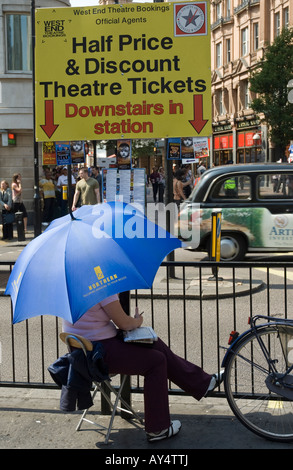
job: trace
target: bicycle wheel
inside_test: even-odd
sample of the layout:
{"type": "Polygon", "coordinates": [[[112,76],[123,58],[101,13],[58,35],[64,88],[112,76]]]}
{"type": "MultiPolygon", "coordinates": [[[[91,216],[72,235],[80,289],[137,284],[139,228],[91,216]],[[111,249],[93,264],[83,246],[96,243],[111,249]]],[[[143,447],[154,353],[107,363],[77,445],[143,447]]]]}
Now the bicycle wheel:
{"type": "MultiPolygon", "coordinates": [[[[240,422],[251,431],[260,436],[274,441],[285,442],[293,441],[293,402],[268,389],[266,382],[269,376],[269,368],[265,357],[255,333],[251,332],[236,344],[226,362],[224,383],[227,399],[231,409],[240,422]]],[[[275,327],[268,327],[258,332],[260,339],[267,349],[277,373],[284,373],[288,367],[288,358],[292,360],[293,327],[279,326],[275,327]]],[[[293,376],[289,375],[289,380],[293,380],[293,376]]]]}

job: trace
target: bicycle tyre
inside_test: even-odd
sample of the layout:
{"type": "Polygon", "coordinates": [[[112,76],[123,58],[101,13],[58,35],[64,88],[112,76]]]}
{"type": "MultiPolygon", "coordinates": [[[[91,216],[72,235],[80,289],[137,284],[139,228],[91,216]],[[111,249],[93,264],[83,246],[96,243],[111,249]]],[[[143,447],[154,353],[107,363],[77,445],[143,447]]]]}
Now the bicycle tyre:
{"type": "MultiPolygon", "coordinates": [[[[257,435],[268,440],[287,443],[293,441],[293,402],[268,390],[265,381],[269,374],[268,364],[258,342],[256,334],[252,331],[236,343],[226,361],[224,384],[227,399],[231,409],[235,415],[244,426],[257,435]]],[[[287,368],[285,356],[289,354],[287,348],[284,354],[284,339],[293,338],[293,328],[289,326],[269,326],[260,330],[258,334],[270,352],[270,356],[273,361],[278,373],[284,373],[287,368]]]]}

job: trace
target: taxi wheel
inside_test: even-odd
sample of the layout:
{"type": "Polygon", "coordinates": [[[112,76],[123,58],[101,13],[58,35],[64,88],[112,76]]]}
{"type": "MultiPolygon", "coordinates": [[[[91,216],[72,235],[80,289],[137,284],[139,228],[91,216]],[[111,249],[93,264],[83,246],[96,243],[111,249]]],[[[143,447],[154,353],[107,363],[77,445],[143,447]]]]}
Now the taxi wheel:
{"type": "Polygon", "coordinates": [[[247,250],[247,246],[245,240],[241,235],[232,233],[225,233],[221,235],[221,261],[238,261],[242,260],[245,256],[247,250]]]}

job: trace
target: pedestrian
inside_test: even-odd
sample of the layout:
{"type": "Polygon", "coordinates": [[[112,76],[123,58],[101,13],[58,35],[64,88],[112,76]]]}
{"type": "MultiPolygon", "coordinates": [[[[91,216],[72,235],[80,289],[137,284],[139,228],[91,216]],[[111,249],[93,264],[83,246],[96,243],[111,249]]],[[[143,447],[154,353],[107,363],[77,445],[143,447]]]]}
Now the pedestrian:
{"type": "Polygon", "coordinates": [[[21,174],[17,173],[15,173],[12,178],[12,186],[11,184],[12,191],[13,211],[14,213],[18,212],[22,212],[23,216],[24,230],[25,234],[27,231],[27,222],[28,218],[27,213],[25,206],[23,202],[22,193],[22,185],[21,181],[22,179],[21,174]]]}
{"type": "Polygon", "coordinates": [[[186,199],[186,195],[184,193],[184,187],[191,184],[191,179],[187,181],[183,182],[184,174],[184,170],[181,169],[177,170],[174,176],[173,183],[173,200],[177,205],[179,207],[182,201],[186,199]]]}
{"type": "Polygon", "coordinates": [[[6,180],[2,180],[1,182],[0,201],[0,205],[2,209],[2,222],[3,236],[3,240],[13,240],[13,223],[14,215],[12,209],[12,191],[9,186],[8,182],[6,180]]]}
{"type": "Polygon", "coordinates": [[[97,180],[99,184],[100,198],[100,202],[102,202],[102,174],[101,176],[100,170],[97,166],[93,166],[91,167],[92,173],[92,177],[97,180]]]}
{"type": "Polygon", "coordinates": [[[153,199],[155,203],[157,199],[157,197],[158,189],[160,177],[157,167],[153,167],[152,170],[152,172],[150,176],[150,180],[152,185],[153,191],[153,199]]]}
{"type": "Polygon", "coordinates": [[[160,167],[159,170],[159,178],[158,188],[159,198],[159,202],[164,202],[165,181],[165,175],[163,167],[160,167]]]}
{"type": "Polygon", "coordinates": [[[191,187],[192,185],[192,176],[191,171],[189,166],[183,168],[183,172],[184,172],[182,180],[183,185],[183,191],[185,195],[185,196],[187,199],[190,195],[192,191],[191,187]],[[187,183],[185,186],[184,183],[187,183]]]}
{"type": "Polygon", "coordinates": [[[147,438],[151,443],[174,436],[180,431],[181,425],[179,420],[171,421],[168,400],[168,379],[174,383],[183,390],[198,400],[206,396],[219,385],[223,378],[223,373],[210,375],[197,366],[173,353],[167,345],[159,338],[153,343],[151,347],[136,343],[124,343],[121,331],[132,330],[141,326],[143,322],[143,317],[137,313],[132,317],[125,313],[116,294],[104,300],[90,309],[74,324],[64,320],[62,327],[64,332],[82,336],[91,341],[99,341],[102,345],[105,353],[104,360],[110,374],[144,375],[144,394],[145,428],[147,438]]]}
{"type": "Polygon", "coordinates": [[[206,168],[203,162],[200,162],[200,163],[197,169],[197,176],[200,178],[206,170],[206,168]]]}
{"type": "Polygon", "coordinates": [[[97,180],[91,177],[89,177],[87,168],[83,167],[79,171],[80,180],[77,182],[73,200],[72,211],[76,211],[78,201],[80,200],[81,205],[92,205],[96,204],[100,202],[100,195],[99,184],[97,180]]]}
{"type": "Polygon", "coordinates": [[[54,216],[55,204],[56,200],[55,191],[55,186],[52,177],[51,172],[47,167],[44,172],[45,173],[44,177],[40,179],[39,184],[41,196],[43,197],[43,220],[42,225],[47,226],[53,220],[54,216]]]}
{"type": "MultiPolygon", "coordinates": [[[[62,170],[61,174],[59,177],[57,183],[57,189],[61,194],[60,202],[61,212],[62,217],[68,213],[68,195],[69,197],[68,190],[68,170],[66,166],[62,168],[62,170]],[[64,191],[66,191],[66,196],[64,195],[64,191]]],[[[76,183],[73,175],[71,175],[71,180],[72,192],[74,195],[75,187],[76,183]]]]}

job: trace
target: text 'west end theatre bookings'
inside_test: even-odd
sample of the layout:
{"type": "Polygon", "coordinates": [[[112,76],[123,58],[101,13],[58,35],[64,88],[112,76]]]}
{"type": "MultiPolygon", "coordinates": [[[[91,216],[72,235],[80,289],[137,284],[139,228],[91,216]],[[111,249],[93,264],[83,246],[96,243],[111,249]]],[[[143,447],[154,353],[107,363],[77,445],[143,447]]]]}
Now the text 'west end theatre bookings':
{"type": "Polygon", "coordinates": [[[147,4],[129,4],[88,7],[37,9],[35,14],[36,24],[35,73],[36,119],[36,137],[37,141],[88,140],[131,138],[158,138],[162,137],[207,136],[211,134],[211,113],[209,4],[204,2],[147,4]]]}

